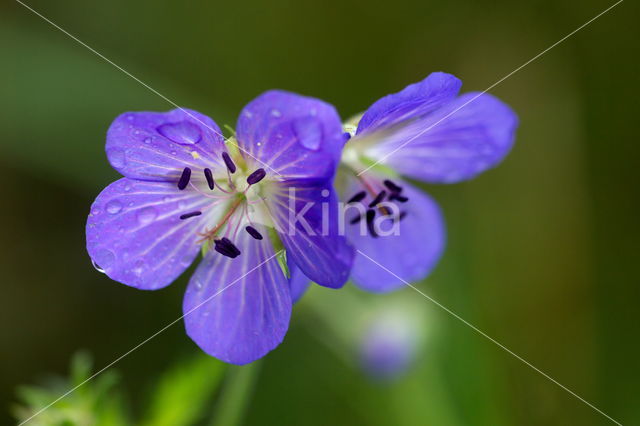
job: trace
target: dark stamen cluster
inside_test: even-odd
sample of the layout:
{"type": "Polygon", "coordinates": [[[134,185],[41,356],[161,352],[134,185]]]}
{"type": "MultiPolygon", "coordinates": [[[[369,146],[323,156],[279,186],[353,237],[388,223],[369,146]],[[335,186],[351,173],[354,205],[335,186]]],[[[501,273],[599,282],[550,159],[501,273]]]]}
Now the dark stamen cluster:
{"type": "Polygon", "coordinates": [[[369,203],[369,207],[372,208],[376,206],[378,204],[383,201],[387,194],[388,193],[384,190],[382,190],[374,199],[374,200],[369,203]]]}
{"type": "Polygon", "coordinates": [[[240,250],[228,239],[228,238],[224,237],[214,241],[214,249],[219,253],[227,257],[235,258],[241,254],[240,250]]]}
{"type": "MultiPolygon", "coordinates": [[[[368,209],[364,215],[360,215],[353,218],[348,222],[353,225],[358,223],[364,218],[366,221],[368,231],[374,238],[378,236],[374,226],[374,221],[376,213],[376,206],[386,199],[389,201],[396,201],[402,203],[408,202],[409,198],[401,194],[403,188],[390,180],[386,179],[383,183],[387,190],[383,190],[374,197],[372,201],[368,205],[368,209]]],[[[351,197],[347,202],[347,204],[356,203],[363,201],[367,195],[365,191],[360,191],[351,197]]],[[[393,219],[398,222],[408,215],[406,211],[402,211],[398,216],[393,219]]],[[[380,206],[378,208],[384,216],[391,215],[387,208],[380,206]]]]}

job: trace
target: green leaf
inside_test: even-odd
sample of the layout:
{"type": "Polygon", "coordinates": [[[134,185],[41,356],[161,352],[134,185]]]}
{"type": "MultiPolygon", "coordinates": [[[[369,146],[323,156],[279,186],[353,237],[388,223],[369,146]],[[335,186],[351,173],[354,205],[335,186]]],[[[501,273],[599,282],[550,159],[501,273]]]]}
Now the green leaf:
{"type": "Polygon", "coordinates": [[[290,278],[290,272],[287,261],[287,257],[286,250],[281,250],[277,255],[277,260],[280,267],[285,277],[288,279],[290,278]]]}
{"type": "Polygon", "coordinates": [[[226,364],[206,355],[202,354],[189,361],[180,362],[162,376],[157,384],[148,410],[141,424],[145,426],[186,426],[192,424],[200,419],[211,400],[213,394],[220,384],[223,373],[225,369],[226,364]]]}
{"type": "Polygon", "coordinates": [[[212,419],[211,426],[236,426],[241,424],[249,402],[251,398],[261,365],[261,361],[254,361],[253,363],[242,366],[234,366],[230,368],[220,400],[217,405],[212,419]]]}
{"type": "Polygon", "coordinates": [[[81,425],[106,426],[124,426],[130,424],[121,395],[116,387],[117,381],[117,374],[112,370],[107,371],[87,382],[91,375],[92,360],[88,353],[79,352],[72,358],[69,378],[53,377],[42,386],[22,386],[17,389],[17,394],[21,403],[13,407],[13,413],[20,422],[29,421],[30,425],[36,426],[43,425],[81,425]],[[63,394],[65,398],[59,399],[63,394]]]}

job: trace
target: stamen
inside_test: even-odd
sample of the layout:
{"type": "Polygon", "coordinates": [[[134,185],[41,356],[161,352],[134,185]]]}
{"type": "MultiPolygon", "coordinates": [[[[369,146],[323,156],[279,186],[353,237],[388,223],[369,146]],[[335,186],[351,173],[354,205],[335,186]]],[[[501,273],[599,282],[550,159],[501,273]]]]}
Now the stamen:
{"type": "Polygon", "coordinates": [[[390,191],[399,193],[400,192],[402,191],[402,187],[401,187],[397,185],[393,182],[392,181],[387,179],[388,180],[384,180],[383,183],[390,191]]]}
{"type": "Polygon", "coordinates": [[[182,220],[197,216],[201,215],[203,213],[200,211],[194,211],[189,213],[183,214],[180,217],[181,221],[182,220]]]}
{"type": "Polygon", "coordinates": [[[391,201],[395,200],[400,202],[403,203],[407,202],[409,200],[408,197],[404,196],[401,195],[396,193],[397,194],[391,194],[389,197],[389,201],[391,201]]]}
{"type": "Polygon", "coordinates": [[[263,168],[259,168],[248,176],[247,178],[247,182],[250,186],[259,182],[266,176],[266,172],[263,168]]]}
{"type": "Polygon", "coordinates": [[[228,239],[228,238],[224,237],[221,239],[213,241],[215,245],[214,249],[218,252],[230,258],[234,258],[241,254],[240,250],[228,239]]]}
{"type": "Polygon", "coordinates": [[[402,220],[405,216],[406,218],[407,213],[408,212],[404,211],[403,212],[402,211],[398,217],[398,222],[402,220]]]}
{"type": "Polygon", "coordinates": [[[223,255],[227,257],[234,258],[236,257],[233,252],[230,251],[226,246],[220,245],[216,243],[214,247],[214,250],[223,255]]]}
{"type": "Polygon", "coordinates": [[[363,200],[366,196],[366,192],[364,191],[362,191],[357,193],[353,196],[347,201],[347,204],[359,202],[363,200]]]}
{"type": "Polygon", "coordinates": [[[254,227],[250,226],[246,226],[245,229],[254,239],[258,240],[262,240],[263,238],[263,237],[254,227]]]}
{"type": "Polygon", "coordinates": [[[177,185],[179,190],[184,190],[189,183],[191,175],[191,170],[189,167],[185,167],[182,173],[177,185]]]}
{"type": "Polygon", "coordinates": [[[209,168],[205,168],[204,170],[204,174],[208,184],[210,190],[213,190],[215,187],[215,182],[213,177],[212,172],[209,168]]]}
{"type": "Polygon", "coordinates": [[[222,154],[222,158],[231,174],[235,173],[236,169],[236,166],[231,158],[227,152],[223,152],[222,154]]]}
{"type": "Polygon", "coordinates": [[[379,237],[378,236],[374,226],[375,210],[371,209],[368,209],[366,213],[366,219],[367,227],[371,235],[375,238],[379,237]]]}
{"type": "Polygon", "coordinates": [[[385,190],[382,190],[369,205],[370,208],[374,207],[378,204],[386,197],[387,193],[385,190]]]}
{"type": "Polygon", "coordinates": [[[351,138],[351,134],[349,132],[345,132],[344,131],[343,136],[345,139],[345,141],[347,141],[351,138]]]}

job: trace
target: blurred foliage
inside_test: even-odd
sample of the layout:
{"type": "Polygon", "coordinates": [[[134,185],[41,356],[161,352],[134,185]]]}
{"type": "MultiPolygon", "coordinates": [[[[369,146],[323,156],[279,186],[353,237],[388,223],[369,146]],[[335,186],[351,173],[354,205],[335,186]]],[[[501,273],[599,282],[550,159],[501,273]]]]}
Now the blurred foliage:
{"type": "Polygon", "coordinates": [[[21,404],[14,409],[15,416],[21,422],[27,422],[32,425],[53,426],[120,426],[130,424],[125,408],[123,395],[116,388],[118,377],[115,371],[108,371],[90,381],[92,363],[88,354],[81,352],[74,356],[71,363],[71,371],[68,379],[60,377],[50,378],[47,384],[42,386],[22,386],[17,389],[21,404]],[[57,402],[58,398],[67,393],[70,389],[75,389],[69,395],[57,402]]]}
{"type": "MultiPolygon", "coordinates": [[[[453,186],[424,186],[443,206],[449,229],[448,250],[434,274],[419,285],[421,289],[625,425],[640,422],[635,390],[640,379],[640,345],[637,338],[638,307],[637,262],[639,253],[637,162],[638,58],[640,54],[637,2],[625,2],[491,90],[517,110],[521,123],[516,146],[503,165],[473,181],[453,186]]],[[[609,6],[609,1],[445,1],[295,2],[291,0],[219,2],[32,0],[27,3],[174,101],[212,116],[219,124],[232,123],[243,104],[265,89],[282,88],[326,99],[346,117],[363,110],[371,102],[437,70],[453,72],[464,80],[464,91],[484,89],[609,6]]],[[[89,347],[103,366],[179,316],[185,278],[159,292],[137,292],[94,272],[84,250],[84,223],[92,198],[117,174],[109,168],[103,151],[105,133],[112,119],[125,110],[171,110],[171,105],[13,1],[0,4],[0,98],[0,188],[3,198],[0,267],[3,272],[1,311],[0,400],[14,401],[13,389],[45,371],[65,371],[69,356],[80,347],[89,347]]],[[[344,353],[336,350],[326,336],[359,321],[349,315],[340,292],[317,288],[308,295],[320,297],[334,320],[331,326],[315,320],[313,308],[297,305],[286,342],[264,361],[244,424],[497,425],[606,424],[606,419],[412,291],[427,311],[426,329],[437,330],[426,343],[427,350],[412,372],[394,383],[372,383],[344,353]]],[[[158,372],[173,371],[172,363],[198,351],[179,326],[170,329],[118,364],[126,399],[104,379],[108,403],[130,408],[134,418],[159,419],[162,407],[177,411],[167,414],[193,423],[215,411],[203,395],[220,383],[220,373],[211,365],[210,382],[195,374],[192,385],[203,391],[194,397],[185,381],[172,395],[172,380],[182,384],[180,371],[165,382],[158,372]],[[185,402],[190,397],[205,410],[200,412],[185,402]],[[162,396],[151,393],[157,379],[162,396]]],[[[105,394],[96,390],[100,377],[86,385],[88,396],[74,393],[61,401],[53,413],[65,414],[68,400],[89,411],[105,394]]],[[[49,387],[21,394],[22,416],[54,398],[49,387]]],[[[363,304],[384,303],[384,295],[365,295],[352,288],[363,304]]],[[[349,337],[336,338],[339,346],[352,344],[349,337]]],[[[74,382],[66,380],[58,395],[74,382]]]]}
{"type": "Polygon", "coordinates": [[[187,426],[195,424],[204,417],[209,415],[209,407],[215,393],[222,381],[225,364],[203,354],[199,354],[191,360],[179,359],[172,368],[162,374],[148,393],[149,404],[140,421],[133,422],[129,407],[124,403],[126,399],[119,384],[118,373],[113,369],[92,373],[92,358],[85,352],[79,352],[72,358],[69,378],[58,377],[52,378],[41,386],[20,386],[17,392],[22,404],[15,407],[14,414],[19,422],[26,422],[33,425],[54,426],[124,426],[134,424],[148,426],[187,426]]]}
{"type": "Polygon", "coordinates": [[[208,407],[212,400],[212,395],[221,383],[225,369],[225,364],[204,354],[198,354],[193,360],[185,362],[178,362],[168,371],[161,376],[159,382],[150,391],[152,399],[149,409],[138,424],[146,426],[171,426],[192,425],[202,418],[204,414],[208,414],[208,407]]]}

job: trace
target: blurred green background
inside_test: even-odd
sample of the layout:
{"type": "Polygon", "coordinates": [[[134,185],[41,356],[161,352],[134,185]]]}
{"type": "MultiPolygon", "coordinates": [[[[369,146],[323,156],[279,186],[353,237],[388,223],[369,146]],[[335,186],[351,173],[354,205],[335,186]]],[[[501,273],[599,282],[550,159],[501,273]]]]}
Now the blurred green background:
{"type": "MultiPolygon", "coordinates": [[[[638,139],[640,30],[638,3],[626,1],[492,90],[518,112],[521,122],[514,151],[501,166],[468,183],[425,188],[442,204],[448,222],[449,246],[438,269],[418,287],[623,424],[640,424],[638,385],[640,374],[638,251],[639,243],[638,139]]],[[[465,91],[484,89],[612,4],[605,0],[569,1],[342,1],[306,2],[290,0],[227,2],[199,1],[27,1],[29,5],[172,100],[233,126],[240,107],[265,89],[280,88],[326,99],[346,117],[365,109],[372,101],[440,69],[462,78],[465,91]]],[[[0,250],[1,291],[0,304],[0,423],[8,423],[16,385],[35,382],[46,373],[65,374],[72,354],[84,347],[92,353],[99,369],[180,315],[185,276],[166,290],[144,293],[116,283],[94,270],[84,248],[84,225],[91,201],[115,177],[104,156],[105,132],[112,119],[124,111],[172,109],[169,104],[14,1],[0,2],[0,190],[2,194],[0,250]]],[[[245,420],[246,424],[311,425],[343,424],[398,425],[435,424],[468,425],[612,424],[606,418],[414,292],[423,303],[433,333],[414,369],[394,383],[375,383],[327,345],[304,303],[297,307],[285,343],[264,360],[245,420]]],[[[180,322],[117,364],[131,409],[138,412],[160,372],[200,351],[185,335],[180,322]]],[[[309,295],[326,298],[340,317],[339,292],[320,289],[309,295]]],[[[374,304],[387,297],[346,290],[374,304]]]]}

